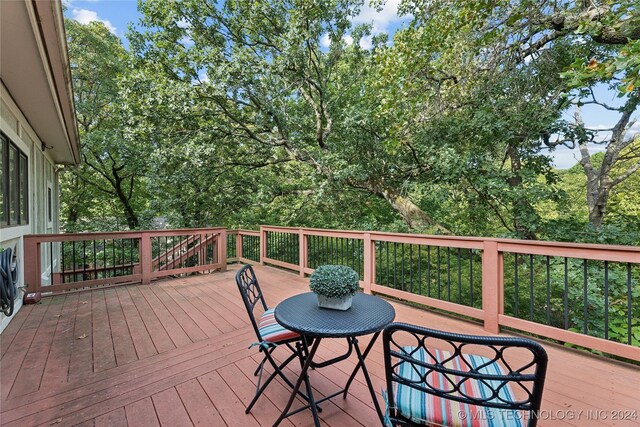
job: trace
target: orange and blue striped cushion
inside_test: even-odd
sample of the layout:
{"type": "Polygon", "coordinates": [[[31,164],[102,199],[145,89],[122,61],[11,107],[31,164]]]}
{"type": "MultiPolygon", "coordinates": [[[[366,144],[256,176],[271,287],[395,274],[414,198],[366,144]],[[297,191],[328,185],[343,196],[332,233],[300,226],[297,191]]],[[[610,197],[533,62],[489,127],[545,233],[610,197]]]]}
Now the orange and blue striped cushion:
{"type": "Polygon", "coordinates": [[[271,343],[277,343],[293,338],[300,337],[298,333],[289,330],[280,325],[276,320],[274,314],[274,309],[268,309],[262,315],[259,322],[259,331],[263,341],[271,343]]]}
{"type": "MultiPolygon", "coordinates": [[[[519,427],[523,425],[523,413],[515,410],[483,407],[441,398],[403,384],[397,383],[395,399],[398,413],[419,424],[444,426],[477,427],[508,426],[519,427]]],[[[445,374],[432,371],[426,376],[428,385],[421,381],[428,369],[405,361],[398,366],[397,374],[401,377],[424,387],[450,391],[453,387],[451,381],[457,383],[461,381],[460,376],[448,379],[445,374]]],[[[508,384],[499,388],[503,381],[467,379],[460,387],[460,391],[468,397],[487,398],[493,395],[493,390],[498,388],[500,399],[510,402],[516,400],[508,384]]],[[[463,362],[458,355],[443,364],[449,369],[467,372],[471,370],[469,366],[481,373],[496,375],[505,375],[500,365],[482,356],[465,354],[463,362]],[[488,363],[488,366],[477,368],[488,363]]],[[[423,348],[410,355],[414,359],[428,363],[434,363],[433,358],[423,348]]],[[[451,359],[451,354],[445,351],[429,350],[439,363],[451,359]]],[[[415,349],[405,346],[404,351],[410,353],[415,349]]],[[[496,398],[487,400],[504,403],[496,398]]]]}

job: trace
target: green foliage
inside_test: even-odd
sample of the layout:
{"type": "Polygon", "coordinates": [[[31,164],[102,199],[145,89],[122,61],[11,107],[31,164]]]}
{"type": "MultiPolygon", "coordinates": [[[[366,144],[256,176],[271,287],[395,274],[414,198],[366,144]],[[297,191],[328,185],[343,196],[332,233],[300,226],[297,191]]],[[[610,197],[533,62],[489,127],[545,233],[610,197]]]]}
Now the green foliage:
{"type": "Polygon", "coordinates": [[[128,105],[137,101],[125,89],[122,82],[130,71],[130,55],[118,37],[114,35],[99,21],[83,25],[73,20],[65,20],[74,89],[74,94],[81,144],[82,164],[75,168],[66,168],[62,175],[62,192],[61,196],[63,216],[66,222],[65,227],[67,231],[134,229],[140,227],[146,205],[145,183],[143,179],[147,165],[146,158],[149,146],[145,140],[137,138],[131,130],[132,123],[129,119],[128,105]]]}
{"type": "Polygon", "coordinates": [[[355,294],[359,287],[359,278],[357,273],[349,267],[340,265],[325,265],[317,267],[310,277],[310,290],[318,294],[328,297],[341,297],[355,294]]]}
{"type": "MultiPolygon", "coordinates": [[[[551,9],[525,2],[402,2],[401,11],[412,14],[413,22],[396,33],[392,45],[379,35],[369,50],[360,47],[357,39],[368,36],[370,28],[351,24],[362,3],[334,0],[327,2],[299,2],[230,0],[214,5],[199,1],[169,2],[150,0],[139,5],[143,18],[129,33],[130,53],[98,22],[87,27],[70,22],[70,54],[76,61],[81,95],[86,81],[99,88],[100,103],[89,103],[90,97],[78,96],[78,109],[88,121],[87,149],[114,157],[103,165],[123,166],[122,188],[139,223],[149,225],[151,217],[165,217],[172,228],[214,225],[254,228],[260,224],[399,231],[450,232],[454,234],[629,243],[637,242],[636,172],[617,186],[611,194],[605,225],[595,228],[588,226],[583,173],[554,171],[546,150],[550,134],[562,131],[562,118],[573,101],[584,98],[593,82],[615,85],[635,72],[637,42],[614,44],[605,41],[618,30],[627,32],[636,17],[628,2],[607,3],[593,19],[588,5],[564,2],[551,9]],[[590,57],[618,68],[613,74],[587,75],[590,57]],[[571,73],[577,63],[584,67],[579,76],[571,73]],[[554,19],[564,17],[561,32],[554,19]],[[344,41],[347,34],[357,41],[349,45],[344,41]]],[[[107,177],[95,170],[66,177],[65,200],[78,229],[93,226],[123,227],[122,202],[98,188],[109,189],[107,177]]],[[[85,151],[91,164],[101,157],[85,151]]]]}

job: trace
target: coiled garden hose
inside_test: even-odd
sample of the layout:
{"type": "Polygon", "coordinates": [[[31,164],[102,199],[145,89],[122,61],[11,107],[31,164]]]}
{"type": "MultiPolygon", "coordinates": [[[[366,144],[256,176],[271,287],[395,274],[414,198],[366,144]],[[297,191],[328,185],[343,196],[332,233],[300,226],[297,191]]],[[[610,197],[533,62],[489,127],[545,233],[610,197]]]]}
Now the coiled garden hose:
{"type": "Polygon", "coordinates": [[[13,315],[14,303],[18,293],[17,284],[18,277],[17,264],[15,258],[15,251],[10,248],[4,250],[0,250],[0,310],[7,316],[13,315]]]}

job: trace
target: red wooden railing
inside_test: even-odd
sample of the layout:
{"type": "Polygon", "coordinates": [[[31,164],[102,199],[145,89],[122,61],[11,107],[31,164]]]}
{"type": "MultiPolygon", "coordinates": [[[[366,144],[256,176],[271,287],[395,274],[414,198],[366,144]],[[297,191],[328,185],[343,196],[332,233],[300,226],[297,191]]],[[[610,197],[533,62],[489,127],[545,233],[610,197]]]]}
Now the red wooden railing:
{"type": "Polygon", "coordinates": [[[147,231],[116,233],[93,233],[25,236],[25,280],[29,290],[56,293],[82,288],[129,283],[148,283],[157,278],[181,274],[226,269],[226,262],[255,262],[293,270],[303,277],[322,264],[336,263],[350,265],[359,272],[364,292],[389,296],[480,320],[488,332],[497,333],[501,327],[507,327],[640,362],[640,346],[637,341],[640,331],[639,312],[633,311],[640,291],[640,247],[581,244],[467,237],[436,236],[366,231],[350,231],[262,226],[259,231],[227,230],[223,228],[147,231]],[[89,263],[72,267],[74,282],[58,283],[52,279],[56,272],[64,275],[60,268],[51,270],[52,285],[42,285],[43,263],[48,251],[53,260],[61,242],[75,242],[86,253],[87,242],[104,242],[132,238],[135,256],[129,260],[131,267],[126,272],[121,264],[89,263]],[[589,323],[597,310],[604,311],[605,324],[617,322],[616,327],[623,330],[618,337],[603,335],[589,323]],[[571,312],[567,307],[570,296],[580,303],[583,293],[584,322],[579,322],[582,313],[571,312]],[[602,310],[589,292],[593,286],[606,291],[602,310]],[[551,313],[549,301],[553,298],[564,298],[564,313],[551,313]],[[119,268],[127,273],[114,277],[100,277],[119,268]],[[557,278],[549,271],[556,271],[565,284],[551,283],[557,278]],[[564,325],[551,315],[564,316],[564,325]],[[561,295],[549,295],[563,286],[561,295]]]}
{"type": "MultiPolygon", "coordinates": [[[[498,333],[501,326],[511,328],[579,346],[631,359],[640,361],[640,347],[635,340],[640,330],[638,319],[639,313],[632,312],[631,304],[640,289],[640,247],[497,239],[468,237],[433,236],[395,233],[349,231],[264,226],[260,230],[260,262],[296,271],[302,276],[314,272],[310,265],[310,239],[330,239],[334,247],[342,240],[353,248],[355,240],[362,258],[353,263],[362,266],[361,283],[364,292],[385,295],[481,320],[489,333],[498,333]],[[615,262],[629,273],[623,279],[628,310],[623,317],[628,320],[629,343],[620,342],[517,317],[505,312],[505,278],[509,274],[505,270],[505,256],[516,256],[516,264],[522,263],[523,256],[532,260],[536,257],[546,260],[548,284],[550,260],[575,260],[585,265],[584,286],[586,294],[587,282],[595,280],[587,275],[587,264],[594,261],[605,261],[605,276],[615,262]],[[443,248],[456,250],[461,249],[481,257],[481,306],[477,307],[419,294],[377,283],[376,278],[381,279],[375,262],[380,261],[384,247],[390,244],[395,248],[419,248],[422,254],[425,247],[443,248]],[[282,242],[296,242],[298,256],[291,256],[291,251],[280,251],[281,257],[269,248],[282,242]]],[[[344,263],[344,253],[328,259],[328,263],[344,263]]],[[[416,255],[408,259],[405,254],[402,263],[416,262],[416,255]]],[[[538,287],[531,274],[530,288],[538,287]]],[[[514,288],[510,284],[506,289],[512,294],[514,288]]],[[[584,305],[592,304],[587,297],[584,305]]],[[[403,264],[403,273],[408,267],[403,264]]],[[[407,271],[415,273],[415,268],[407,271]]]]}
{"type": "Polygon", "coordinates": [[[54,294],[77,289],[132,283],[140,283],[147,284],[158,278],[196,272],[206,272],[226,269],[226,228],[205,228],[200,229],[94,233],[28,235],[24,237],[25,257],[25,282],[29,292],[49,292],[54,294]],[[47,274],[51,278],[48,284],[42,284],[42,276],[47,274]],[[70,255],[64,256],[68,251],[74,256],[72,261],[70,255]]]}

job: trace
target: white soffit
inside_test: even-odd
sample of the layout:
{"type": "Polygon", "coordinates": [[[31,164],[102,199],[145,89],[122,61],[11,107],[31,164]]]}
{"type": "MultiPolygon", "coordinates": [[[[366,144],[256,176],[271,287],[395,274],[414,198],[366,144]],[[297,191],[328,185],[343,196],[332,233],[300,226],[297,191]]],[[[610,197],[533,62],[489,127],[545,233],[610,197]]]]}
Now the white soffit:
{"type": "Polygon", "coordinates": [[[79,164],[79,153],[77,127],[73,102],[61,6],[59,1],[0,1],[0,77],[11,96],[39,138],[46,144],[48,152],[56,163],[67,164],[79,164]]]}

